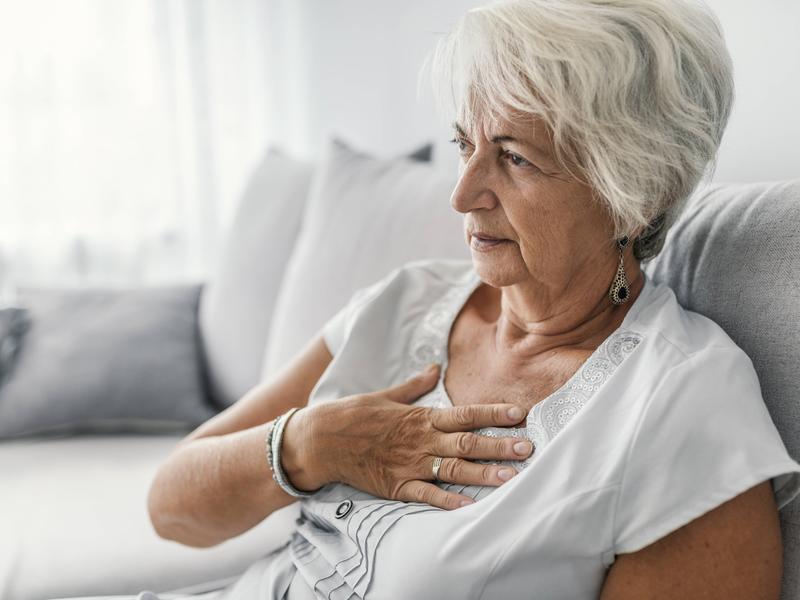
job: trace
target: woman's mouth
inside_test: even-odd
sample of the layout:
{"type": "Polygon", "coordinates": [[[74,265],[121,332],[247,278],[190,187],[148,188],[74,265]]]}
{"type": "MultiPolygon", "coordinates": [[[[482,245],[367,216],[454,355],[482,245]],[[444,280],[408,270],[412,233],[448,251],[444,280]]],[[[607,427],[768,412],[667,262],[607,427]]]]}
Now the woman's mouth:
{"type": "Polygon", "coordinates": [[[472,249],[479,251],[486,251],[501,246],[510,241],[511,240],[504,239],[486,238],[473,234],[470,239],[470,245],[472,249]]]}

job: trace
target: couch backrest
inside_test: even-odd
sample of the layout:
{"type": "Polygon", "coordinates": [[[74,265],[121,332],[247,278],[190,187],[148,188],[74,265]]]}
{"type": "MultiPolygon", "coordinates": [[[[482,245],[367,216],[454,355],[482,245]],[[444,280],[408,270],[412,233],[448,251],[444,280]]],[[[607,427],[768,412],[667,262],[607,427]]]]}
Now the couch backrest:
{"type": "MultiPolygon", "coordinates": [[[[789,452],[796,460],[800,458],[800,308],[800,179],[786,182],[742,184],[714,184],[700,190],[690,199],[685,211],[669,233],[664,249],[645,269],[648,275],[671,286],[684,307],[707,316],[718,323],[751,358],[758,373],[765,402],[789,452]]],[[[783,599],[800,599],[800,501],[794,500],[780,512],[785,549],[783,599]]]]}

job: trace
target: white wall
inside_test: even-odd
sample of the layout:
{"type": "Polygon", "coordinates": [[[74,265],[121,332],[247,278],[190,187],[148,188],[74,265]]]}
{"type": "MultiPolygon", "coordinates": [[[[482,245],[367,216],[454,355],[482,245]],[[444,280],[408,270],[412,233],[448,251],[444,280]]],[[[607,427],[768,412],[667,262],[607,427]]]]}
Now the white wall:
{"type": "Polygon", "coordinates": [[[425,141],[436,138],[442,144],[450,130],[442,124],[437,131],[437,119],[429,93],[417,101],[417,74],[427,52],[434,47],[438,34],[443,34],[467,8],[481,3],[474,0],[379,2],[363,0],[284,0],[287,20],[292,26],[287,42],[294,49],[283,57],[291,66],[293,80],[287,90],[292,99],[287,105],[287,120],[297,125],[282,132],[281,142],[294,153],[304,157],[315,157],[327,134],[339,134],[358,147],[383,155],[402,153],[425,141]]]}
{"type": "Polygon", "coordinates": [[[734,64],[737,93],[734,109],[721,149],[716,179],[722,181],[749,181],[800,178],[800,3],[795,0],[707,0],[722,22],[734,64]]]}
{"type": "MultiPolygon", "coordinates": [[[[455,168],[455,151],[446,143],[448,127],[438,123],[429,93],[416,100],[417,70],[439,34],[445,32],[467,8],[485,3],[473,0],[378,2],[371,0],[282,0],[289,26],[285,33],[286,53],[286,121],[278,141],[298,156],[315,157],[326,135],[336,132],[361,148],[386,156],[401,153],[426,140],[435,138],[442,168],[455,168]]],[[[742,181],[800,178],[800,3],[795,0],[710,0],[722,23],[734,61],[738,97],[721,150],[715,180],[742,181]]]]}

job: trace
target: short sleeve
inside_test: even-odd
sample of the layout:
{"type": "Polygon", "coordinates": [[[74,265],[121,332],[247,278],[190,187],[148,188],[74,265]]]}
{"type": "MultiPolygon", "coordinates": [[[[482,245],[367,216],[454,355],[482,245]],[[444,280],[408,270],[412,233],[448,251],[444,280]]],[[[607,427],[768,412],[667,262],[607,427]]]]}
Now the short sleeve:
{"type": "Polygon", "coordinates": [[[396,275],[399,269],[394,269],[389,274],[370,285],[357,289],[352,295],[348,302],[326,321],[322,328],[322,335],[328,349],[332,356],[337,355],[359,313],[368,303],[379,295],[396,275]]]}
{"type": "Polygon", "coordinates": [[[713,347],[698,352],[662,375],[661,381],[647,402],[630,445],[619,490],[614,521],[615,554],[637,551],[762,482],[771,479],[778,507],[782,507],[800,493],[800,466],[788,453],[763,401],[757,377],[749,357],[738,348],[713,347]]]}

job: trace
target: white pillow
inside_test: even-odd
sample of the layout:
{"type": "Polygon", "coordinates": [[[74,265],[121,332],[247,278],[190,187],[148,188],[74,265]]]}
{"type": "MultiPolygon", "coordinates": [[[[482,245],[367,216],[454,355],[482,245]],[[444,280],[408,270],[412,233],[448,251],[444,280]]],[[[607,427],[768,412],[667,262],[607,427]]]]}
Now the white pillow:
{"type": "Polygon", "coordinates": [[[232,224],[221,247],[221,252],[203,292],[200,303],[200,320],[202,343],[208,370],[211,397],[221,409],[232,404],[258,383],[264,348],[270,327],[270,319],[285,270],[297,237],[311,181],[313,165],[292,159],[271,148],[265,155],[251,176],[239,205],[232,224]]]}
{"type": "Polygon", "coordinates": [[[451,208],[449,199],[456,182],[456,176],[444,176],[430,165],[405,159],[377,159],[354,151],[338,140],[332,140],[315,175],[307,203],[300,235],[289,263],[275,308],[266,348],[261,380],[270,378],[283,367],[319,332],[326,321],[345,305],[355,291],[380,279],[393,269],[409,261],[427,258],[448,258],[469,259],[471,255],[463,236],[462,216],[451,208]]]}

